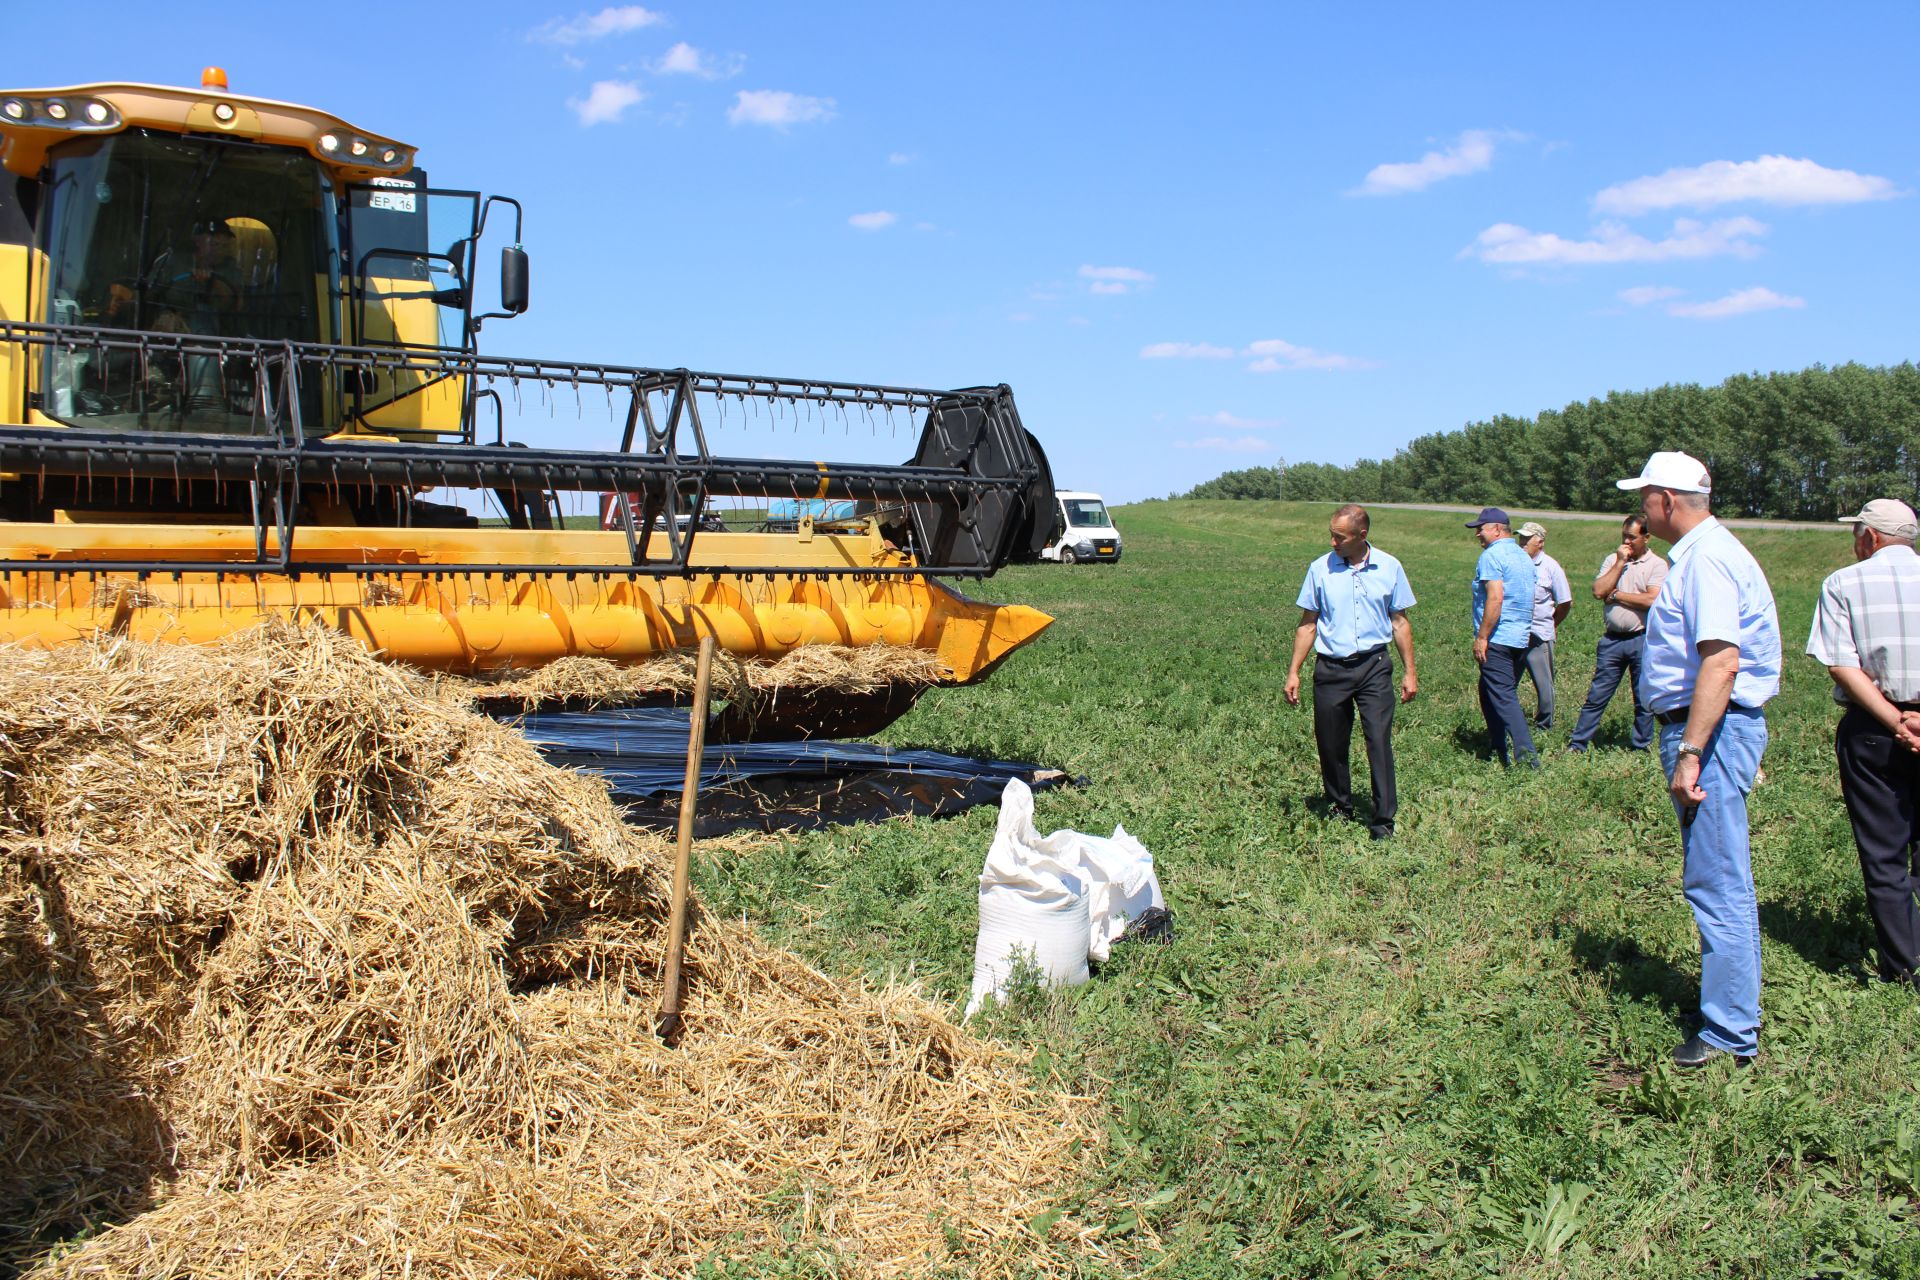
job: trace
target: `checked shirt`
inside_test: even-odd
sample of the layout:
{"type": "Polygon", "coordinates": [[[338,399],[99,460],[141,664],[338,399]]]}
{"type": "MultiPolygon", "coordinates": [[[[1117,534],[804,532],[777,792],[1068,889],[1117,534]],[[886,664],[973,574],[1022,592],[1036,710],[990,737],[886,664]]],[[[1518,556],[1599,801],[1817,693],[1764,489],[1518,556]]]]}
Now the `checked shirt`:
{"type": "MultiPolygon", "coordinates": [[[[1824,580],[1806,651],[1827,667],[1853,667],[1864,671],[1891,702],[1904,703],[1920,702],[1920,559],[1912,547],[1890,544],[1866,559],[1837,571],[1824,580]]],[[[1837,702],[1849,701],[1836,683],[1834,695],[1837,702]]]]}

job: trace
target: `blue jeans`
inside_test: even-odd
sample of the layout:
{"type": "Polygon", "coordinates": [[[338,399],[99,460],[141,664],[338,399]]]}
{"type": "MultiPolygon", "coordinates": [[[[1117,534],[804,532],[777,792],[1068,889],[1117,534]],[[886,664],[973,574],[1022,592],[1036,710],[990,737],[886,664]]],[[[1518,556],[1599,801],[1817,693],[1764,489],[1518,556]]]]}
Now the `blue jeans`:
{"type": "MultiPolygon", "coordinates": [[[[1763,711],[1730,705],[1702,756],[1699,783],[1707,798],[1689,815],[1676,803],[1683,843],[1683,886],[1698,926],[1701,942],[1701,1036],[1709,1045],[1742,1056],[1756,1053],[1760,1021],[1761,949],[1756,895],[1750,864],[1747,801],[1769,737],[1763,711]]],[[[1662,766],[1671,781],[1685,724],[1661,725],[1658,741],[1662,766]]]]}
{"type": "Polygon", "coordinates": [[[1624,676],[1632,698],[1634,714],[1631,744],[1635,750],[1645,750],[1653,744],[1655,726],[1652,714],[1641,703],[1637,686],[1645,637],[1643,633],[1627,637],[1602,636],[1598,643],[1595,671],[1587,697],[1569,741],[1571,750],[1584,750],[1596,735],[1604,712],[1624,676]]]}
{"type": "Polygon", "coordinates": [[[1526,668],[1526,648],[1489,643],[1486,662],[1481,665],[1479,684],[1480,702],[1494,752],[1503,765],[1509,764],[1508,739],[1512,740],[1514,758],[1538,768],[1538,755],[1518,694],[1519,679],[1526,668]]]}

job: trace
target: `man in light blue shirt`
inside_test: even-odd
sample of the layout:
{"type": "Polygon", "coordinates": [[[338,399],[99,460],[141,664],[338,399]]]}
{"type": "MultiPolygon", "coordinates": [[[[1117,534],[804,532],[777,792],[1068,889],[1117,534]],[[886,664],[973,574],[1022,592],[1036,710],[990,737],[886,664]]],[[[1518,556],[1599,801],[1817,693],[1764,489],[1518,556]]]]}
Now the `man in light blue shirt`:
{"type": "Polygon", "coordinates": [[[1649,610],[1638,692],[1659,725],[1659,750],[1682,835],[1684,888],[1702,938],[1701,1030],[1672,1051],[1675,1065],[1692,1069],[1727,1054],[1744,1067],[1757,1052],[1760,1020],[1760,941],[1757,901],[1751,870],[1746,798],[1754,783],[1768,738],[1763,705],[1778,692],[1782,649],[1774,598],[1763,571],[1739,540],[1709,512],[1711,480],[1703,464],[1683,452],[1656,452],[1638,477],[1618,481],[1619,488],[1642,491],[1642,510],[1652,534],[1671,543],[1669,572],[1649,610]]]}
{"type": "Polygon", "coordinates": [[[1390,736],[1395,707],[1389,642],[1399,651],[1403,668],[1399,700],[1409,703],[1417,694],[1412,635],[1406,612],[1416,603],[1401,563],[1369,542],[1370,520],[1365,508],[1351,503],[1334,512],[1329,525],[1330,552],[1311,562],[1296,602],[1301,609],[1284,694],[1289,704],[1298,705],[1301,668],[1309,649],[1316,654],[1313,686],[1315,739],[1326,799],[1335,816],[1353,819],[1349,752],[1355,711],[1360,715],[1374,794],[1369,829],[1376,841],[1393,835],[1397,796],[1390,736]]]}
{"type": "Polygon", "coordinates": [[[1468,524],[1484,547],[1476,566],[1472,588],[1473,618],[1475,627],[1474,656],[1480,668],[1479,696],[1494,753],[1504,766],[1510,763],[1508,739],[1512,740],[1513,758],[1537,769],[1538,755],[1518,694],[1519,678],[1525,669],[1537,579],[1536,565],[1511,535],[1508,514],[1501,508],[1486,507],[1468,524]]]}

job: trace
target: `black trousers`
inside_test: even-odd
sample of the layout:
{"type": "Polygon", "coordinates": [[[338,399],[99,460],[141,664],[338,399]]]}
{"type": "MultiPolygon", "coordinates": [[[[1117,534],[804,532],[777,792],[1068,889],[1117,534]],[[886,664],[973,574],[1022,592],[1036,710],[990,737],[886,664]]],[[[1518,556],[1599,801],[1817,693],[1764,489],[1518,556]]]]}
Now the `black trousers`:
{"type": "Polygon", "coordinates": [[[1351,663],[1318,656],[1313,672],[1313,695],[1315,739],[1326,797],[1337,810],[1352,811],[1350,752],[1354,715],[1358,710],[1371,774],[1374,804],[1370,828],[1376,832],[1392,832],[1397,803],[1391,735],[1395,706],[1392,659],[1384,649],[1351,663]]]}
{"type": "Polygon", "coordinates": [[[1836,749],[1843,795],[1856,839],[1868,904],[1878,940],[1881,976],[1892,981],[1920,973],[1920,911],[1916,911],[1916,892],[1920,892],[1920,757],[1899,744],[1882,724],[1864,710],[1852,707],[1843,715],[1836,732],[1836,749]]]}

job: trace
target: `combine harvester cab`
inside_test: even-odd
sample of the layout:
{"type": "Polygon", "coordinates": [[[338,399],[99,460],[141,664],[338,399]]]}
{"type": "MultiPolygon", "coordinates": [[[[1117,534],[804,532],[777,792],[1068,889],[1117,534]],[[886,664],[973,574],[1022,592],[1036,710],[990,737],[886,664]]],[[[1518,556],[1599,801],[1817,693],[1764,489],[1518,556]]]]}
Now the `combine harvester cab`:
{"type": "Polygon", "coordinates": [[[529,278],[516,201],[430,187],[411,147],[311,109],[233,94],[212,67],[198,90],[117,84],[0,93],[0,640],[51,646],[113,632],[144,640],[210,641],[273,617],[323,621],[396,661],[456,673],[528,670],[569,655],[635,662],[694,645],[705,632],[734,654],[768,660],[805,645],[897,644],[935,651],[957,684],[979,679],[1051,621],[1031,608],[975,603],[936,579],[982,577],[1045,546],[1053,493],[1046,462],[1004,386],[948,390],[488,356],[477,350],[482,324],[526,310],[529,278]],[[738,412],[828,421],[907,415],[919,433],[917,453],[903,465],[728,457],[709,448],[709,425],[738,412]],[[604,412],[609,429],[596,447],[506,441],[510,405],[604,412]],[[853,515],[748,533],[715,530],[712,511],[727,499],[853,515]],[[476,315],[473,279],[483,234],[511,213],[514,242],[500,251],[501,308],[476,315]],[[606,528],[563,528],[560,496],[605,494],[606,528]],[[485,527],[468,504],[429,501],[434,490],[488,496],[500,527],[485,527]]]}

